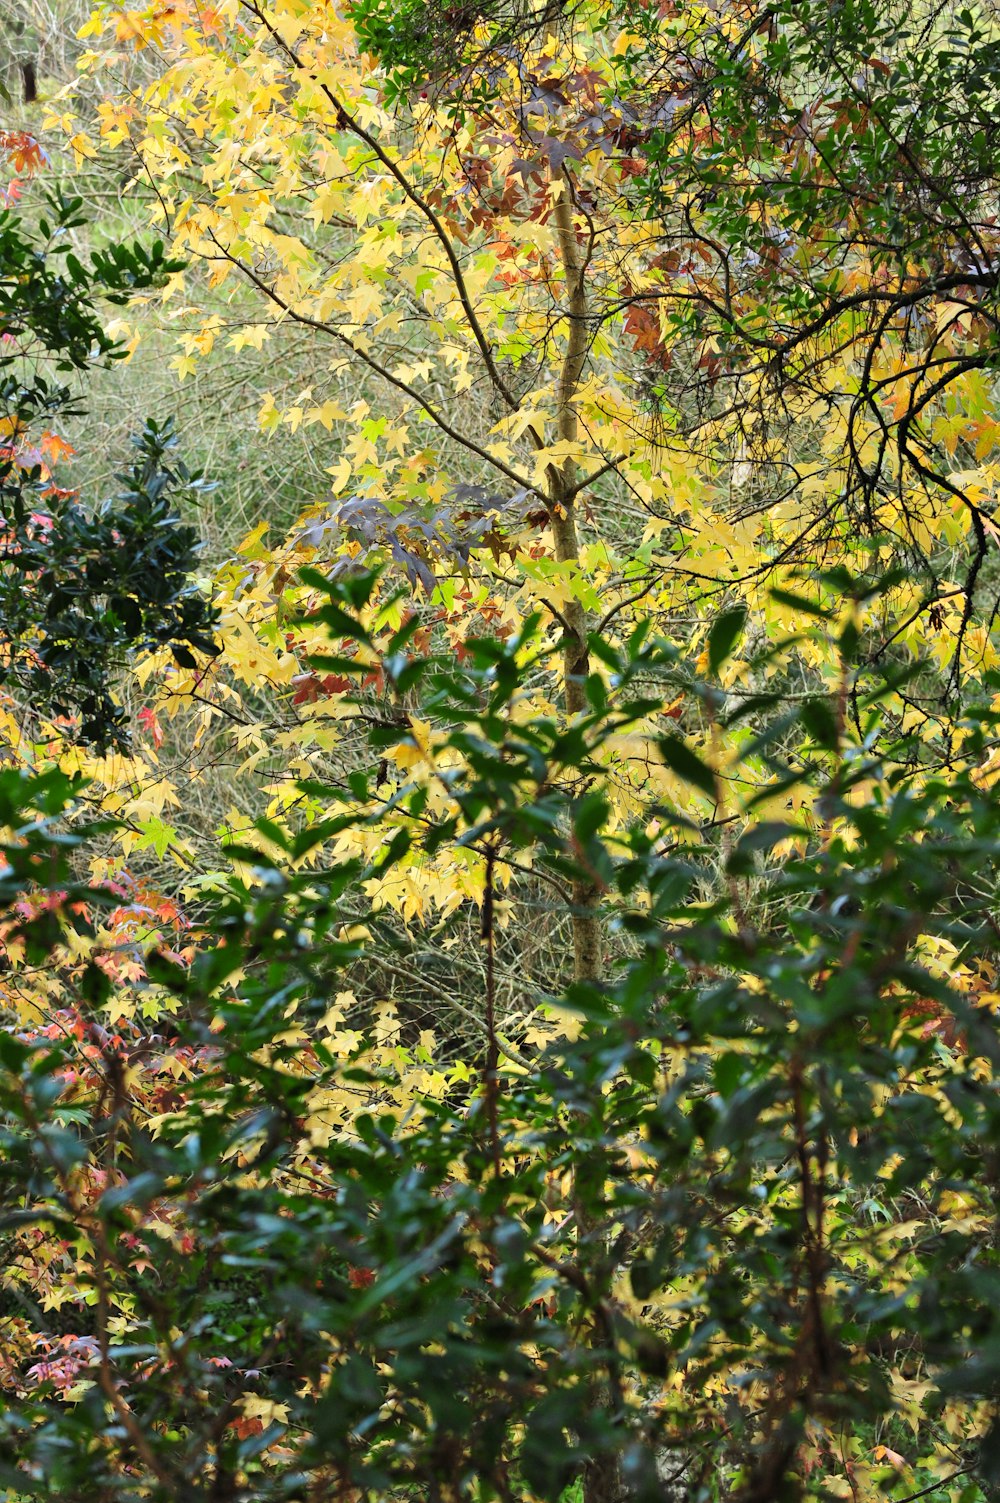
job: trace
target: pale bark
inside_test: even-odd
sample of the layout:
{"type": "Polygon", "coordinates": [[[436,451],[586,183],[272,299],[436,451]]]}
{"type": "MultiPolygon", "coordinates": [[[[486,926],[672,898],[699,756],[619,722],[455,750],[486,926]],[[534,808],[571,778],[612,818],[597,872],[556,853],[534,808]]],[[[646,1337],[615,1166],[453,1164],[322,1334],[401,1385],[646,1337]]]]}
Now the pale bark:
{"type": "MultiPolygon", "coordinates": [[[[574,219],[571,177],[564,173],[561,194],[554,205],[553,222],[557,234],[567,294],[568,338],[557,390],[556,431],[559,442],[578,443],[579,427],[576,400],[588,353],[586,263],[574,219]]],[[[598,982],[602,969],[602,940],[597,887],[583,875],[572,882],[572,925],[575,981],[598,982]]],[[[589,669],[588,624],[583,604],[573,596],[562,610],[564,694],[565,711],[572,716],[586,711],[585,683],[589,669]]],[[[574,565],[580,562],[576,515],[577,464],[570,457],[549,468],[548,501],[557,561],[574,565]]],[[[627,1494],[617,1456],[596,1456],[585,1464],[583,1479],[584,1503],[627,1503],[627,1494]]],[[[578,1230],[582,1243],[595,1232],[585,1211],[577,1209],[578,1230]]],[[[602,1407],[612,1405],[609,1388],[597,1400],[602,1407]]]]}
{"type": "MultiPolygon", "coordinates": [[[[573,210],[571,178],[564,173],[561,193],[554,206],[553,221],[557,234],[567,293],[566,313],[569,321],[567,344],[557,389],[556,428],[558,441],[576,443],[580,434],[576,400],[588,353],[586,276],[587,258],[580,245],[573,210]]],[[[574,976],[577,981],[598,981],[602,967],[601,927],[597,909],[598,892],[592,881],[582,878],[572,883],[573,914],[574,976]]],[[[576,525],[575,494],[578,467],[571,458],[549,469],[548,500],[557,561],[576,565],[579,561],[579,544],[576,525]]],[[[589,668],[588,623],[582,603],[576,597],[568,601],[563,611],[564,642],[563,657],[565,709],[570,715],[583,712],[587,704],[584,687],[589,668]]]]}

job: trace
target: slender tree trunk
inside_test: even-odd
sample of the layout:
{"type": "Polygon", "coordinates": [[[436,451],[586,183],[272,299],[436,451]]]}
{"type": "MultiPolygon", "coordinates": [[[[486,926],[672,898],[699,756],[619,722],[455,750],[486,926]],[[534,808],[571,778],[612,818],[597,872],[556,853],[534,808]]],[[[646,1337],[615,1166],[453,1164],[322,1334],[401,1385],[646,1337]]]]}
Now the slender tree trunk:
{"type": "MultiPolygon", "coordinates": [[[[588,352],[587,257],[579,241],[573,213],[573,183],[568,173],[563,174],[563,191],[555,203],[553,217],[566,284],[569,334],[557,391],[557,437],[561,442],[577,443],[580,431],[575,403],[588,352]]],[[[602,940],[598,890],[592,881],[583,876],[572,882],[574,977],[579,982],[599,982],[602,970],[602,940]]],[[[584,687],[589,668],[588,619],[580,600],[572,597],[563,609],[564,638],[563,655],[565,711],[578,715],[588,707],[584,687]]],[[[580,562],[574,495],[578,468],[571,458],[549,471],[549,507],[557,561],[572,564],[580,562]]],[[[626,1503],[627,1494],[617,1456],[598,1455],[585,1464],[583,1480],[584,1503],[626,1503]]],[[[582,1210],[577,1211],[578,1234],[583,1244],[599,1231],[582,1210]]],[[[611,1408],[610,1387],[603,1385],[596,1398],[600,1408],[611,1408]]]]}
{"type": "MultiPolygon", "coordinates": [[[[560,441],[576,443],[580,434],[575,403],[588,352],[586,276],[587,260],[581,248],[573,218],[572,181],[567,173],[561,178],[562,192],[555,204],[553,216],[566,283],[569,333],[557,391],[557,436],[560,441]]],[[[593,883],[581,878],[572,885],[573,910],[574,974],[577,981],[597,981],[602,969],[601,927],[597,909],[598,893],[593,883]]],[[[563,617],[565,636],[563,655],[565,708],[569,714],[578,714],[587,707],[584,685],[589,670],[588,623],[583,605],[575,597],[566,604],[563,617]]],[[[561,466],[550,466],[548,491],[549,507],[557,561],[573,564],[579,563],[579,548],[573,492],[578,474],[574,460],[566,459],[561,466]]]]}

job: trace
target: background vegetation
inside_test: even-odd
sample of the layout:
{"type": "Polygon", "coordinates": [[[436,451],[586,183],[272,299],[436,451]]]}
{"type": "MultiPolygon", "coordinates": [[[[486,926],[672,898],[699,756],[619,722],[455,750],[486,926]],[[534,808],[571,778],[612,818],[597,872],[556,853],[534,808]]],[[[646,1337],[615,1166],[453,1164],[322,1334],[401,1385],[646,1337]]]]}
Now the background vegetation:
{"type": "Polygon", "coordinates": [[[7,18],[0,239],[1,823],[0,1486],[21,1499],[576,1500],[982,1499],[997,1481],[996,584],[999,29],[991,10],[873,5],[482,7],[248,1],[102,4],[22,7],[7,18]]]}

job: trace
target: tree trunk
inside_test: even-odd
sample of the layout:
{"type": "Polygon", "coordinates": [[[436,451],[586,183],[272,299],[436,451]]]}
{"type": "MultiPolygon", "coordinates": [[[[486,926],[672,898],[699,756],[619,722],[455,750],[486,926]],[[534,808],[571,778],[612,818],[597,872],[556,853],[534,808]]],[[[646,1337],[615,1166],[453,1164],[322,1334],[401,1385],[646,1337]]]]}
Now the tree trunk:
{"type": "MultiPolygon", "coordinates": [[[[554,206],[553,221],[557,232],[568,297],[567,311],[570,327],[557,393],[557,438],[575,444],[580,436],[575,401],[588,353],[586,274],[586,258],[582,255],[573,219],[572,180],[566,172],[561,179],[562,191],[554,206]]],[[[579,878],[572,886],[573,913],[574,979],[593,982],[600,978],[602,966],[601,932],[597,906],[598,893],[592,882],[579,878]]],[[[563,660],[565,709],[570,715],[584,712],[587,704],[584,686],[589,669],[588,624],[583,605],[576,599],[569,600],[563,614],[564,633],[563,660]]],[[[579,562],[574,493],[578,470],[573,459],[566,459],[561,466],[550,466],[548,492],[549,508],[557,561],[572,564],[579,562]]]]}
{"type": "MultiPolygon", "coordinates": [[[[586,362],[588,347],[586,277],[587,259],[581,250],[573,217],[572,178],[564,170],[561,193],[554,205],[553,216],[566,284],[569,333],[557,392],[557,436],[560,442],[578,443],[579,430],[575,401],[586,362]]],[[[602,971],[602,938],[597,887],[583,875],[572,882],[572,923],[575,981],[599,982],[602,971]]],[[[564,607],[562,622],[564,630],[563,659],[565,710],[572,716],[588,708],[584,685],[589,671],[588,624],[585,610],[579,600],[572,597],[564,607]]],[[[575,514],[577,464],[569,457],[549,470],[549,509],[557,561],[576,565],[580,556],[575,514]]],[[[583,1476],[583,1503],[627,1503],[628,1495],[617,1456],[594,1455],[585,1465],[583,1476]]],[[[598,1231],[581,1210],[576,1211],[581,1261],[586,1261],[586,1241],[598,1231]]],[[[596,1403],[606,1409],[611,1408],[611,1391],[605,1383],[596,1403]]]]}

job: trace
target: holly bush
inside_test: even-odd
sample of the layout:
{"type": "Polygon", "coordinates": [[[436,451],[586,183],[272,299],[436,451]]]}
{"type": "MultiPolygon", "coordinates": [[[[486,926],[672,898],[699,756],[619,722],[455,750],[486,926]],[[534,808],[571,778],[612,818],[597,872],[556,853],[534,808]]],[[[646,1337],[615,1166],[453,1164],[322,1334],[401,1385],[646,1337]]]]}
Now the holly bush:
{"type": "Polygon", "coordinates": [[[640,631],[623,647],[593,636],[586,712],[570,722],[520,713],[525,683],[547,649],[532,619],[514,637],[471,641],[462,663],[415,651],[407,622],[382,657],[387,707],[420,701],[437,730],[406,780],[388,790],[379,771],[391,725],[370,714],[369,574],[313,577],[332,650],[316,667],[346,676],[371,727],[370,764],[309,793],[328,810],[292,836],[266,821],[232,854],[236,871],[186,956],[159,942],[145,954],[146,1022],[108,1024],[108,956],[86,948],[116,895],[73,877],[94,830],[66,818],[80,792],[61,774],[0,776],[1,902],[7,949],[19,965],[76,964],[75,1011],[0,1035],[4,1355],[0,1479],[15,1499],[535,1498],[556,1501],[582,1477],[590,1496],[770,1499],[837,1495],[840,1482],[908,1498],[917,1463],[935,1487],[970,1500],[996,1477],[998,1129],[994,873],[1000,849],[1000,809],[980,766],[997,724],[986,703],[967,710],[962,765],[914,766],[906,745],[874,750],[885,684],[852,666],[857,632],[831,622],[845,668],[844,685],[785,710],[744,748],[770,769],[767,811],[721,788],[722,773],[668,729],[661,755],[717,809],[699,826],[665,806],[616,824],[608,805],[608,749],[670,691],[688,694],[724,729],[747,717],[718,685],[741,620],[722,616],[698,665],[640,631]],[[372,912],[359,926],[353,898],[402,869],[413,848],[474,854],[484,863],[482,1040],[475,1068],[443,1077],[405,1019],[384,1022],[380,1055],[353,1028],[347,981],[366,945],[406,944],[372,912]],[[505,864],[565,891],[588,883],[614,945],[606,976],[552,995],[550,1040],[516,1046],[496,1033],[493,957],[505,864]],[[399,1100],[401,1057],[427,1060],[423,1092],[399,1100]],[[308,854],[335,837],[342,857],[311,866],[308,854]]]}
{"type": "Polygon", "coordinates": [[[123,490],[114,498],[94,505],[61,484],[61,464],[73,451],[49,425],[79,408],[82,397],[74,382],[101,363],[123,358],[127,352],[104,331],[102,303],[120,305],[181,267],[157,241],[151,248],[115,244],[94,253],[86,267],[73,252],[70,232],[82,226],[82,200],[53,194],[34,231],[10,207],[0,212],[0,684],[15,690],[37,715],[63,718],[75,739],[100,748],[128,746],[127,718],[116,689],[123,668],[139,650],[168,646],[178,664],[191,667],[217,651],[211,634],[216,615],[191,580],[198,560],[198,532],[179,517],[178,504],[196,499],[203,482],[170,453],[178,446],[170,423],[147,422],[135,439],[136,459],[119,477],[123,490]]]}

